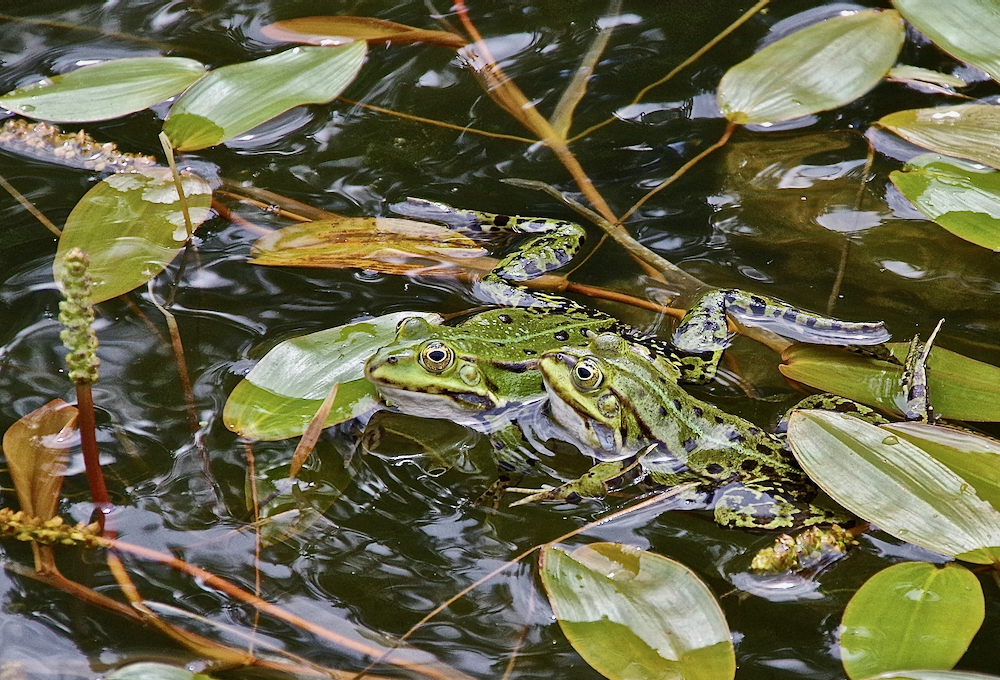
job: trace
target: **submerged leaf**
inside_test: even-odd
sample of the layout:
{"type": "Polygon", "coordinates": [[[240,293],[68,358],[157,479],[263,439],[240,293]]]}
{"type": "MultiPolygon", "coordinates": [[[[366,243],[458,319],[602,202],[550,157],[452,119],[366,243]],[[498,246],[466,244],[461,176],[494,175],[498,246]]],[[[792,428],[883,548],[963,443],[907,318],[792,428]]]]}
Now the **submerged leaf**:
{"type": "Polygon", "coordinates": [[[336,382],[340,385],[326,422],[327,426],[346,421],[374,408],[378,400],[377,392],[364,376],[364,364],[370,356],[394,339],[398,322],[406,318],[418,316],[436,324],[441,319],[435,313],[398,312],[371,319],[321,331],[283,341],[269,351],[231,393],[224,407],[223,420],[227,428],[248,439],[271,441],[302,435],[336,382]]]}
{"type": "Polygon", "coordinates": [[[875,675],[866,680],[1000,680],[1000,676],[964,671],[940,670],[921,669],[919,670],[892,671],[875,675]]]}
{"type": "MultiPolygon", "coordinates": [[[[784,376],[823,391],[828,391],[871,406],[902,415],[896,402],[901,396],[900,379],[902,375],[902,366],[836,348],[811,346],[798,344],[782,352],[783,363],[778,368],[784,376]]],[[[945,418],[972,421],[1000,421],[1000,368],[980,362],[940,347],[934,347],[927,362],[930,397],[935,412],[945,418]]],[[[898,360],[905,359],[909,343],[892,343],[887,346],[898,360]]]]}
{"type": "Polygon", "coordinates": [[[402,44],[421,42],[457,49],[464,47],[467,43],[461,36],[445,31],[420,29],[389,21],[367,17],[341,16],[311,16],[278,21],[263,27],[260,31],[271,40],[326,46],[344,44],[356,40],[402,44]]]}
{"type": "Polygon", "coordinates": [[[1000,556],[1000,513],[976,494],[972,486],[919,448],[881,428],[844,414],[824,411],[795,411],[789,421],[788,440],[797,460],[812,479],[840,505],[899,539],[972,562],[989,564],[1000,556]]]}
{"type": "Polygon", "coordinates": [[[646,678],[684,678],[688,680],[731,680],[735,674],[735,657],[728,626],[721,610],[710,590],[686,567],[663,556],[633,547],[615,543],[597,543],[581,547],[569,553],[554,547],[545,547],[539,559],[542,582],[557,619],[568,640],[590,665],[610,680],[646,678]]]}
{"type": "Polygon", "coordinates": [[[1000,106],[977,104],[960,105],[898,111],[883,117],[876,124],[889,130],[914,144],[948,156],[970,159],[1000,169],[1000,106]]]}
{"type": "Polygon", "coordinates": [[[173,148],[182,151],[196,150],[219,144],[245,132],[297,106],[313,103],[327,103],[341,93],[355,78],[365,58],[366,51],[365,42],[356,42],[339,47],[298,47],[253,61],[222,67],[211,72],[181,96],[172,108],[164,126],[173,148]]]}
{"type": "Polygon", "coordinates": [[[389,274],[428,273],[434,266],[460,258],[480,257],[486,251],[469,238],[448,227],[406,219],[373,217],[339,217],[287,226],[261,238],[253,246],[253,263],[262,265],[331,268],[361,268],[389,274]]]}
{"type": "MultiPolygon", "coordinates": [[[[77,204],[67,219],[57,250],[55,264],[59,264],[66,253],[76,247],[85,251],[90,259],[89,273],[93,283],[93,299],[95,303],[120,295],[142,285],[160,273],[178,253],[187,240],[187,232],[178,194],[169,168],[151,167],[112,175],[93,187],[77,204]]],[[[192,174],[182,173],[182,182],[193,226],[197,227],[209,217],[212,193],[207,180],[192,174]]],[[[58,282],[60,274],[57,267],[55,275],[58,282]]]]}
{"type": "Polygon", "coordinates": [[[840,632],[841,659],[848,676],[853,680],[867,678],[876,673],[914,668],[951,669],[963,655],[984,620],[985,608],[983,592],[977,577],[961,565],[949,564],[942,567],[922,562],[895,564],[873,576],[856,592],[845,609],[840,632]]]}
{"type": "Polygon", "coordinates": [[[727,119],[738,124],[778,122],[842,106],[865,94],[883,78],[892,66],[902,45],[905,33],[902,20],[896,11],[865,10],[828,19],[798,31],[766,47],[728,71],[719,84],[717,96],[720,107],[727,119]]]}
{"type": "Polygon", "coordinates": [[[996,80],[1000,80],[1000,53],[996,48],[996,36],[1000,34],[1000,9],[995,0],[953,0],[943,3],[938,0],[893,0],[893,4],[903,17],[928,37],[941,49],[960,60],[984,70],[996,80]]]}
{"type": "Polygon", "coordinates": [[[926,216],[960,238],[993,250],[1000,251],[1000,172],[988,167],[934,154],[925,154],[909,161],[903,171],[893,171],[889,177],[898,190],[926,216]]]}
{"type": "Polygon", "coordinates": [[[904,65],[893,66],[888,73],[888,79],[896,82],[933,85],[950,91],[954,88],[961,88],[967,86],[967,82],[960,77],[914,66],[904,65]]]}
{"type": "Polygon", "coordinates": [[[61,76],[54,76],[47,82],[16,90],[0,98],[0,106],[30,118],[58,122],[86,122],[112,119],[142,110],[182,92],[205,75],[205,66],[195,60],[173,57],[141,57],[114,60],[80,68],[61,76]]]}

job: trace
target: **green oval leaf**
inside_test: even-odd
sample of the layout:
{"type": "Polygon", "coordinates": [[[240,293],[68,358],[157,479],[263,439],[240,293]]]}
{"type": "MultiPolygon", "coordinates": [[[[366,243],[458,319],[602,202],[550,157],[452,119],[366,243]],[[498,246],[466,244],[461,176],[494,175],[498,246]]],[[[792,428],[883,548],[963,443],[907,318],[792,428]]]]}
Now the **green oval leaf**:
{"type": "Polygon", "coordinates": [[[301,435],[334,385],[340,385],[326,422],[327,426],[346,421],[372,409],[378,402],[378,394],[364,376],[364,364],[371,355],[394,339],[397,325],[404,318],[419,316],[438,324],[442,317],[431,313],[397,312],[372,319],[320,331],[281,342],[267,353],[229,395],[223,411],[223,422],[228,429],[252,440],[273,441],[301,435]]]}
{"type": "Polygon", "coordinates": [[[1000,169],[1000,107],[980,104],[960,105],[898,111],[883,117],[876,123],[914,144],[945,155],[973,160],[1000,169]]]}
{"type": "Polygon", "coordinates": [[[995,508],[1000,510],[1000,441],[954,428],[913,422],[888,424],[882,427],[914,444],[945,465],[956,474],[973,486],[978,496],[990,503],[995,508]]]}
{"type": "Polygon", "coordinates": [[[994,0],[951,0],[945,4],[937,0],[893,0],[893,4],[903,17],[933,41],[941,49],[960,60],[981,68],[996,80],[1000,80],[1000,53],[996,48],[996,36],[1000,34],[1000,8],[994,0]]]}
{"type": "MultiPolygon", "coordinates": [[[[782,352],[783,363],[779,369],[786,377],[823,391],[828,391],[902,416],[896,404],[897,397],[901,395],[899,382],[903,367],[836,348],[797,344],[782,352]]],[[[930,397],[935,411],[942,417],[959,420],[989,422],[1000,421],[1000,369],[939,347],[934,347],[927,362],[930,397]]],[[[905,359],[909,343],[892,343],[887,346],[898,360],[905,359]]]]}
{"type": "Polygon", "coordinates": [[[272,40],[317,45],[337,45],[358,40],[404,44],[423,42],[456,49],[464,47],[467,43],[461,36],[445,31],[420,29],[389,21],[367,17],[343,16],[310,16],[278,21],[263,27],[261,33],[272,40]]]}
{"type": "Polygon", "coordinates": [[[829,19],[800,30],[764,48],[746,60],[732,67],[722,78],[717,91],[718,104],[726,118],[738,124],[778,122],[835,108],[851,102],[873,88],[891,68],[903,43],[905,33],[902,19],[896,11],[866,10],[829,19]]]}
{"type": "Polygon", "coordinates": [[[999,676],[963,671],[937,670],[922,669],[920,670],[892,671],[876,675],[866,680],[1000,680],[999,676]]]}
{"type": "Polygon", "coordinates": [[[940,567],[926,562],[894,564],[873,576],[856,592],[845,609],[840,630],[841,659],[848,676],[854,680],[868,677],[874,673],[915,668],[950,670],[963,655],[984,620],[985,608],[983,592],[977,577],[962,565],[950,564],[940,567]]]}
{"type": "MultiPolygon", "coordinates": [[[[178,195],[170,170],[162,167],[150,167],[111,175],[95,186],[78,202],[67,219],[56,253],[54,269],[57,282],[63,255],[76,246],[86,251],[90,259],[89,273],[93,282],[93,300],[99,302],[120,295],[142,285],[160,273],[182,248],[188,237],[178,195]]],[[[193,174],[183,173],[182,182],[194,228],[210,217],[212,191],[207,181],[193,174]]]]}
{"type": "Polygon", "coordinates": [[[1000,251],[1000,172],[979,164],[975,164],[934,154],[925,154],[911,160],[902,171],[894,171],[889,175],[892,182],[906,198],[926,216],[960,238],[990,249],[1000,251]]]}
{"type": "Polygon", "coordinates": [[[569,553],[551,546],[542,550],[539,560],[542,582],[561,628],[572,645],[590,665],[611,680],[649,678],[684,678],[688,680],[731,680],[735,674],[735,657],[728,626],[721,610],[710,590],[686,567],[665,557],[630,546],[614,543],[596,543],[581,547],[569,553]]]}
{"type": "Polygon", "coordinates": [[[1000,551],[986,550],[1000,546],[1000,513],[976,494],[972,486],[919,448],[878,427],[841,413],[808,410],[794,412],[789,422],[788,440],[797,460],[812,479],[839,504],[897,538],[948,555],[983,564],[992,563],[1000,551]]]}
{"type": "Polygon", "coordinates": [[[173,57],[142,57],[115,60],[80,68],[64,75],[54,76],[47,82],[13,91],[0,98],[0,106],[30,118],[58,122],[83,122],[113,119],[141,110],[182,92],[205,75],[205,66],[195,60],[173,57]]]}
{"type": "Polygon", "coordinates": [[[171,109],[163,128],[174,148],[183,151],[197,150],[221,143],[245,132],[299,105],[329,102],[343,91],[358,73],[366,55],[366,43],[360,41],[338,47],[298,47],[254,61],[227,66],[214,70],[181,96],[171,109]]]}
{"type": "Polygon", "coordinates": [[[183,668],[157,662],[138,662],[123,667],[106,676],[106,680],[211,680],[211,677],[200,673],[196,674],[183,668]]]}

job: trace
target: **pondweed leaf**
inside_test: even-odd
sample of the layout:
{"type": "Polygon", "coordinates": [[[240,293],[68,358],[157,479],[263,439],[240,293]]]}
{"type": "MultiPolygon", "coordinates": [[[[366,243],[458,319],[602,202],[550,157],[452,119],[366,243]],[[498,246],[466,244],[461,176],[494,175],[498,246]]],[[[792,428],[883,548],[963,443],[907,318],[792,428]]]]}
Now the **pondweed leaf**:
{"type": "Polygon", "coordinates": [[[865,10],[834,17],[800,30],[773,43],[727,71],[720,82],[717,93],[719,105],[725,117],[736,124],[773,123],[839,107],[856,99],[874,87],[892,67],[903,43],[905,33],[902,19],[895,11],[865,10]]]}
{"type": "Polygon", "coordinates": [[[1000,33],[1000,6],[993,0],[951,0],[946,3],[935,0],[893,0],[893,5],[905,19],[933,41],[941,49],[960,60],[981,68],[996,80],[1000,80],[1000,53],[996,48],[996,38],[1000,33]]]}
{"type": "Polygon", "coordinates": [[[980,104],[959,105],[898,111],[883,117],[876,124],[887,129],[914,144],[944,155],[968,159],[996,168],[1000,168],[1000,106],[980,104]]]}
{"type": "MultiPolygon", "coordinates": [[[[903,415],[896,404],[901,395],[900,380],[903,367],[837,348],[796,344],[782,352],[783,363],[778,368],[784,376],[823,391],[828,391],[871,406],[903,415]]],[[[927,362],[931,402],[936,413],[949,419],[987,422],[1000,421],[1000,368],[980,362],[940,347],[933,347],[927,362]]],[[[891,343],[887,346],[899,361],[905,359],[909,343],[891,343]]]]}
{"type": "Polygon", "coordinates": [[[268,38],[278,41],[327,46],[344,44],[357,40],[403,44],[422,42],[455,49],[463,48],[467,43],[461,36],[445,31],[421,29],[385,20],[367,17],[343,16],[311,16],[278,21],[263,27],[260,31],[268,38]]]}
{"type": "Polygon", "coordinates": [[[174,148],[180,151],[196,150],[222,143],[255,127],[295,107],[305,104],[329,102],[343,91],[355,78],[366,56],[366,42],[360,41],[337,47],[296,47],[277,54],[252,61],[230,65],[212,71],[182,95],[173,106],[164,125],[164,130],[174,148]]]}
{"type": "Polygon", "coordinates": [[[910,562],[893,565],[872,576],[853,596],[845,609],[840,630],[840,647],[842,663],[850,679],[860,680],[877,673],[918,668],[949,670],[962,657],[984,620],[985,608],[983,592],[977,577],[962,565],[948,564],[942,567],[924,562],[910,562]]]}
{"type": "Polygon", "coordinates": [[[360,268],[392,274],[434,273],[437,268],[443,273],[454,268],[447,264],[457,260],[484,256],[486,251],[469,238],[445,226],[405,219],[373,217],[340,217],[286,226],[259,239],[253,246],[253,263],[262,265],[325,268],[360,268]]]}
{"type": "Polygon", "coordinates": [[[920,212],[958,237],[992,250],[1000,251],[1000,172],[983,165],[933,154],[925,154],[910,160],[903,170],[890,173],[891,182],[920,212]]]}
{"type": "Polygon", "coordinates": [[[1000,513],[976,494],[974,487],[918,447],[886,430],[845,414],[825,411],[795,411],[789,421],[788,440],[797,460],[812,479],[839,504],[897,538],[947,555],[982,564],[989,564],[1000,558],[1000,513]]]}
{"type": "Polygon", "coordinates": [[[80,68],[64,75],[54,76],[46,82],[13,91],[0,98],[0,106],[30,118],[58,122],[86,122],[112,119],[142,110],[182,92],[205,75],[205,65],[193,60],[175,57],[139,57],[114,60],[80,68]]]}
{"type": "Polygon", "coordinates": [[[406,318],[419,316],[433,323],[441,322],[438,314],[399,312],[313,333],[283,341],[271,349],[236,387],[228,398],[223,411],[223,420],[227,428],[248,439],[272,441],[301,435],[335,383],[340,384],[326,424],[331,425],[346,421],[374,408],[378,402],[377,392],[364,376],[364,364],[371,355],[395,338],[397,323],[406,318]]]}
{"type": "MultiPolygon", "coordinates": [[[[59,280],[62,257],[74,247],[82,248],[89,255],[94,303],[109,299],[135,289],[160,273],[175,257],[187,240],[187,231],[178,193],[169,168],[149,167],[111,175],[93,187],[76,205],[67,219],[54,260],[55,278],[59,280]]],[[[207,180],[192,174],[182,173],[182,183],[194,229],[210,216],[212,192],[207,180]]]]}
{"type": "Polygon", "coordinates": [[[687,680],[731,680],[735,674],[735,656],[728,625],[714,596],[692,571],[671,559],[631,546],[615,543],[596,543],[577,548],[571,554],[552,546],[544,548],[539,558],[542,582],[558,622],[570,643],[592,667],[611,680],[633,680],[661,678],[683,678],[687,680]]]}

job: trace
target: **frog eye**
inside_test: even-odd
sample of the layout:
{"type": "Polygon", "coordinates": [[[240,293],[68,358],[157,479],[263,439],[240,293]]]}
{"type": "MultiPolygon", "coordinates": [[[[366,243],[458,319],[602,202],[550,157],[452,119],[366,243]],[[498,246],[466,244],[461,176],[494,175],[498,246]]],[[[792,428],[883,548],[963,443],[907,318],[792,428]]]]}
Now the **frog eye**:
{"type": "Polygon", "coordinates": [[[448,346],[442,342],[438,341],[433,341],[425,345],[422,349],[418,359],[421,366],[428,371],[432,373],[441,373],[454,363],[455,356],[454,351],[448,346]]]}
{"type": "Polygon", "coordinates": [[[577,388],[583,391],[591,391],[599,387],[602,383],[604,378],[601,370],[595,361],[588,359],[583,359],[577,363],[573,369],[572,374],[573,381],[577,388]]]}

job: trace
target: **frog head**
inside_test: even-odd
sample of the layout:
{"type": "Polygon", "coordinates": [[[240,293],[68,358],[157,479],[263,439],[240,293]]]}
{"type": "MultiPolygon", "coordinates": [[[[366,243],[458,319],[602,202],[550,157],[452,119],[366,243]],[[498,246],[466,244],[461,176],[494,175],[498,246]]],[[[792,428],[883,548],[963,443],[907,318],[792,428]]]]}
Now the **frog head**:
{"type": "Polygon", "coordinates": [[[623,450],[624,415],[621,400],[615,389],[615,385],[618,368],[610,359],[628,351],[626,342],[616,334],[604,333],[595,337],[586,349],[565,348],[544,353],[540,359],[539,364],[553,417],[582,443],[598,452],[614,454],[623,450]]]}
{"type": "Polygon", "coordinates": [[[421,317],[411,317],[400,323],[395,340],[368,359],[365,366],[365,376],[388,402],[403,412],[424,416],[449,419],[468,426],[479,422],[481,413],[505,407],[506,402],[491,385],[478,365],[477,357],[464,353],[450,337],[454,329],[445,326],[431,325],[421,317]]]}

